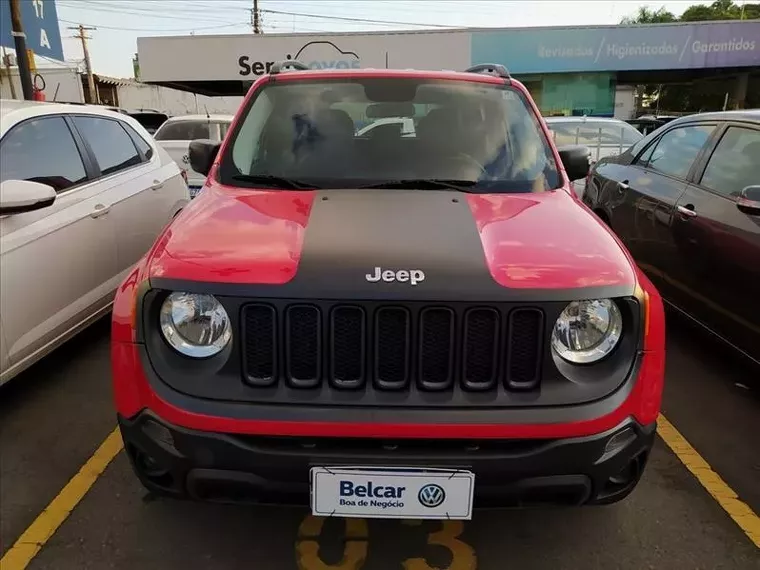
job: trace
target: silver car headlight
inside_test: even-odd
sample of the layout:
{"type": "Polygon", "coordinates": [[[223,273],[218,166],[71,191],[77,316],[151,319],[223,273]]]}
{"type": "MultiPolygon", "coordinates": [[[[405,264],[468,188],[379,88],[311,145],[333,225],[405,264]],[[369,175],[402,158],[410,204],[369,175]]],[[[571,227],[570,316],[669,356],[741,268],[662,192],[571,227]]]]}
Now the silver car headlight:
{"type": "Polygon", "coordinates": [[[168,296],[162,305],[160,313],[160,328],[165,339],[174,349],[184,355],[195,358],[206,358],[218,354],[230,341],[232,334],[230,320],[224,308],[212,295],[175,292],[168,296]]]}
{"type": "Polygon", "coordinates": [[[621,312],[615,302],[609,299],[594,299],[571,302],[563,311],[554,325],[551,341],[552,348],[562,359],[575,364],[589,364],[600,360],[611,353],[621,338],[623,323],[621,312]]]}

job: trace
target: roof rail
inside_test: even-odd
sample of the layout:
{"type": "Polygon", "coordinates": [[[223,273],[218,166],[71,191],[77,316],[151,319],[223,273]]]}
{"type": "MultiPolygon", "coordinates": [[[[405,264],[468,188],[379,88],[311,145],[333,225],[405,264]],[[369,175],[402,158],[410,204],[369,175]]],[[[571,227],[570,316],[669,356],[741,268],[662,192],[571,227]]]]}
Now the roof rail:
{"type": "Polygon", "coordinates": [[[286,60],[275,62],[270,68],[269,73],[273,75],[277,74],[281,72],[288,67],[292,68],[296,70],[307,71],[311,69],[308,66],[296,60],[286,60]]]}
{"type": "Polygon", "coordinates": [[[507,79],[511,79],[509,72],[505,66],[500,64],[479,64],[466,69],[465,72],[472,73],[487,73],[495,75],[507,79]]]}

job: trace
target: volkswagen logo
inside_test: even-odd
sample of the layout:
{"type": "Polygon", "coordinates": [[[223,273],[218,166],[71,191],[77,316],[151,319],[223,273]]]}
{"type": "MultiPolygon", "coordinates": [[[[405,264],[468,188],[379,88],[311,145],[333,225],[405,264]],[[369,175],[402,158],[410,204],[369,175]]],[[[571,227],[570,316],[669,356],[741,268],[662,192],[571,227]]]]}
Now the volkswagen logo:
{"type": "Polygon", "coordinates": [[[436,484],[428,484],[419,489],[418,498],[419,502],[424,506],[430,508],[434,508],[440,506],[445,501],[446,495],[444,489],[440,486],[436,484]]]}

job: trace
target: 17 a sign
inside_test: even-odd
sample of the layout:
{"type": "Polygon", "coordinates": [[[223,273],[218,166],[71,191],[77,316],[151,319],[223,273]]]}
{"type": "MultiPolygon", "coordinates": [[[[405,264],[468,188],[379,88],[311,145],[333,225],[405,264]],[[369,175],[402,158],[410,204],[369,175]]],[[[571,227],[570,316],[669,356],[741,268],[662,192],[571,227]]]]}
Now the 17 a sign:
{"type": "MultiPolygon", "coordinates": [[[[55,0],[20,0],[22,25],[26,36],[26,47],[38,55],[61,61],[64,60],[63,51],[55,0]]],[[[0,45],[10,48],[15,49],[14,39],[12,35],[10,0],[0,0],[0,45]]]]}

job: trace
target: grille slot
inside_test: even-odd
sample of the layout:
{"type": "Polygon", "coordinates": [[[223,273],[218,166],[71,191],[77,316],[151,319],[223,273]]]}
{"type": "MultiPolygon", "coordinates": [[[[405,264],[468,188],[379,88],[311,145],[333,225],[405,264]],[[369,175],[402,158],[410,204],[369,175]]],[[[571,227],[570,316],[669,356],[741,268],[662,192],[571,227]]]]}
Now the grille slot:
{"type": "Polygon", "coordinates": [[[419,353],[419,384],[421,388],[432,390],[442,390],[450,387],[453,380],[453,368],[455,325],[455,314],[450,308],[425,308],[420,314],[419,353]]]}
{"type": "Polygon", "coordinates": [[[476,308],[467,311],[464,322],[463,357],[463,370],[462,379],[464,387],[473,390],[487,390],[493,388],[498,379],[498,362],[500,337],[499,333],[500,325],[499,313],[495,310],[490,308],[476,308]]]}
{"type": "Polygon", "coordinates": [[[543,323],[543,312],[537,309],[527,308],[525,309],[515,309],[510,313],[507,349],[507,364],[506,387],[513,389],[531,389],[536,387],[540,380],[540,364],[542,351],[543,323]]]}
{"type": "Polygon", "coordinates": [[[333,309],[331,313],[330,333],[331,344],[329,361],[330,365],[330,380],[333,385],[340,388],[354,388],[362,386],[366,380],[365,364],[366,360],[366,318],[364,310],[360,307],[348,306],[338,306],[333,309]]]}
{"type": "Polygon", "coordinates": [[[405,309],[400,307],[384,307],[376,311],[375,318],[375,325],[374,360],[373,365],[375,382],[379,388],[390,389],[400,389],[408,385],[410,372],[411,320],[409,312],[405,309]]]}
{"type": "Polygon", "coordinates": [[[321,379],[321,316],[318,308],[310,305],[293,305],[286,310],[285,323],[285,331],[286,335],[285,344],[285,367],[287,380],[292,385],[298,387],[313,387],[318,385],[321,379]]]}
{"type": "Polygon", "coordinates": [[[276,312],[272,306],[256,304],[246,306],[243,311],[243,338],[244,372],[247,381],[258,386],[269,386],[276,382],[276,344],[276,312]]]}

